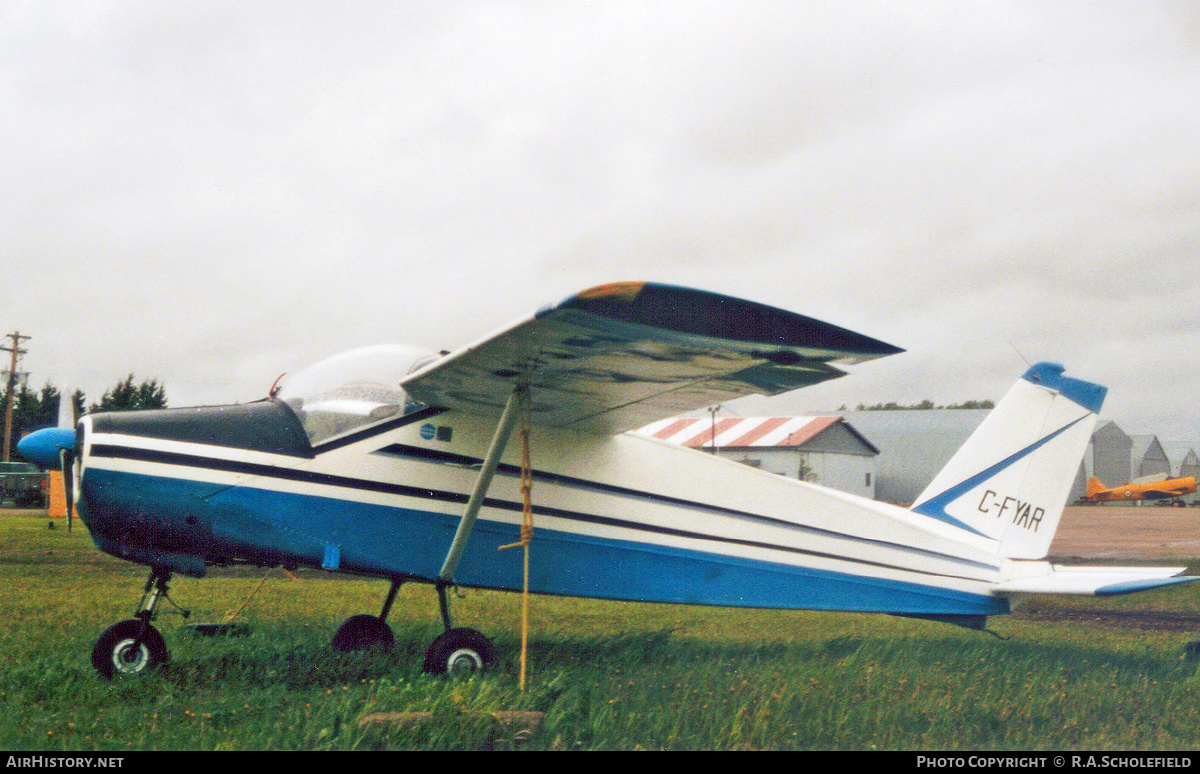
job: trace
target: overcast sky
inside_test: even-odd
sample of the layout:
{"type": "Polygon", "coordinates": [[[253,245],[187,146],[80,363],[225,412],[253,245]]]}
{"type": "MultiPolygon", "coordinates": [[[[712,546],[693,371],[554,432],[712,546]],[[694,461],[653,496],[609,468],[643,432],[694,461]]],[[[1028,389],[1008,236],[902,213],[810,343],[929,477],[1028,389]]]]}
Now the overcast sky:
{"type": "Polygon", "coordinates": [[[903,347],[907,353],[856,367],[850,376],[798,394],[789,411],[817,411],[864,402],[999,398],[1030,361],[1052,360],[1111,389],[1103,414],[1127,429],[1200,444],[1200,15],[1191,2],[567,2],[11,2],[0,3],[0,328],[32,335],[24,365],[34,386],[67,380],[93,398],[130,372],[164,382],[172,406],[262,398],[276,377],[343,349],[385,341],[450,349],[585,287],[614,280],[658,280],[742,296],[833,322],[903,347]]]}

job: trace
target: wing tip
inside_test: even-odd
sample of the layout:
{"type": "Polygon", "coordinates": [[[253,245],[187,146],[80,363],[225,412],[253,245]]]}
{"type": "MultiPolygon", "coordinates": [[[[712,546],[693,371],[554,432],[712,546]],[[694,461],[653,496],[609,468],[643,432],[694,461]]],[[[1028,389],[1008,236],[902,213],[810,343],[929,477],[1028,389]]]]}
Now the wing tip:
{"type": "Polygon", "coordinates": [[[586,289],[576,294],[572,298],[587,299],[606,298],[604,299],[633,302],[649,283],[642,281],[626,281],[603,284],[586,289]]]}
{"type": "Polygon", "coordinates": [[[623,281],[598,285],[576,293],[557,303],[544,306],[534,315],[539,318],[556,311],[574,309],[608,318],[691,334],[772,346],[791,347],[810,350],[811,356],[840,363],[853,364],[901,353],[904,349],[863,334],[813,318],[758,302],[689,287],[644,281],[623,281]]]}

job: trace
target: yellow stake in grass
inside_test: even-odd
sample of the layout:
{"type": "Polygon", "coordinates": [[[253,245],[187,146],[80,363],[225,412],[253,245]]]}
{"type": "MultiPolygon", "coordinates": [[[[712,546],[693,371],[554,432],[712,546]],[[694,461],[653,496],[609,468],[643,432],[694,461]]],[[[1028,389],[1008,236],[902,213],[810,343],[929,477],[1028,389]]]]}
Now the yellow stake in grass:
{"type": "Polygon", "coordinates": [[[519,689],[523,692],[525,687],[529,610],[529,574],[530,546],[533,535],[532,506],[531,502],[532,472],[530,449],[531,412],[528,388],[520,388],[518,392],[520,404],[520,434],[522,442],[522,459],[520,485],[523,501],[523,514],[521,530],[521,538],[519,542],[500,546],[498,551],[520,546],[524,547],[524,575],[522,601],[522,614],[519,689]]]}

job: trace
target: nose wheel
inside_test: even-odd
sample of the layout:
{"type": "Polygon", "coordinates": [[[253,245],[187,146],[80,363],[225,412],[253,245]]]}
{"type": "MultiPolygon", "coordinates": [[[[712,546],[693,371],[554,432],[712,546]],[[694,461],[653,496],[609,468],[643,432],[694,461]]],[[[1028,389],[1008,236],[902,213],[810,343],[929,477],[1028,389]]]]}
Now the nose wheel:
{"type": "Polygon", "coordinates": [[[147,581],[142,598],[134,617],[109,626],[98,638],[92,650],[92,664],[101,676],[108,679],[140,675],[166,662],[170,656],[160,632],[151,625],[159,600],[167,597],[167,583],[170,577],[170,572],[155,568],[147,581]]]}
{"type": "Polygon", "coordinates": [[[92,651],[92,662],[99,674],[107,679],[137,675],[165,663],[168,658],[168,652],[161,634],[151,624],[135,619],[127,619],[111,626],[100,635],[92,651]]]}

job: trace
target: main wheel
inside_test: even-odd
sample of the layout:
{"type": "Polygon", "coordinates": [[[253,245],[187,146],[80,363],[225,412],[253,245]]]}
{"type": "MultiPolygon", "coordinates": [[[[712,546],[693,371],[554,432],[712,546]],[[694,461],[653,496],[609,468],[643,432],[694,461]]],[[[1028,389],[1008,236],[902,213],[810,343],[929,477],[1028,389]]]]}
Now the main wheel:
{"type": "Polygon", "coordinates": [[[455,674],[481,671],[493,662],[493,646],[490,640],[480,632],[469,628],[454,628],[437,637],[426,652],[423,667],[425,672],[433,674],[451,673],[455,674]]]}
{"type": "Polygon", "coordinates": [[[339,628],[333,637],[331,644],[334,649],[341,651],[360,651],[373,649],[390,650],[394,644],[394,635],[387,623],[375,615],[360,614],[348,618],[339,628]]]}
{"type": "Polygon", "coordinates": [[[152,626],[134,618],[116,623],[104,631],[96,641],[92,654],[92,663],[101,676],[107,679],[138,675],[166,662],[169,656],[162,635],[152,626]]]}

